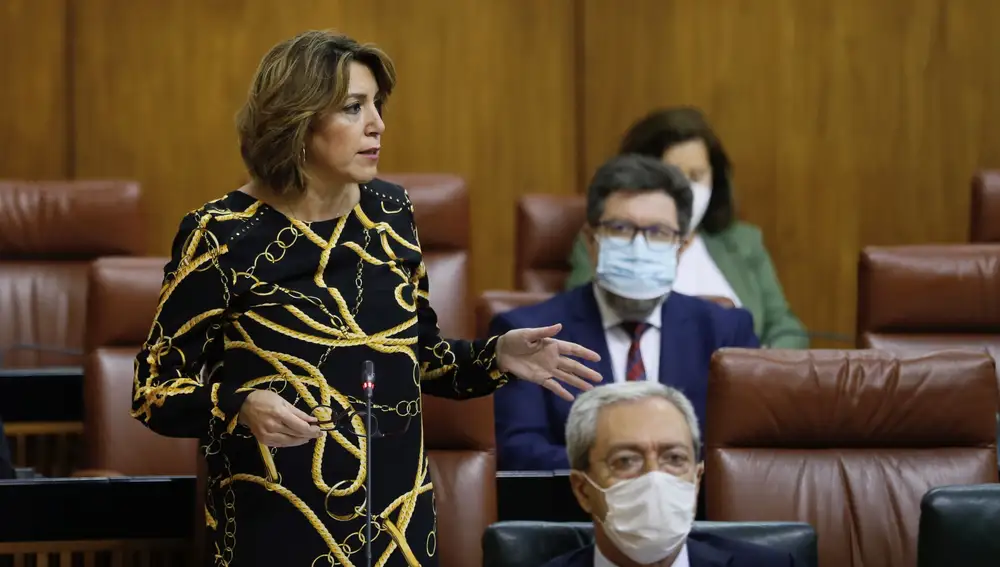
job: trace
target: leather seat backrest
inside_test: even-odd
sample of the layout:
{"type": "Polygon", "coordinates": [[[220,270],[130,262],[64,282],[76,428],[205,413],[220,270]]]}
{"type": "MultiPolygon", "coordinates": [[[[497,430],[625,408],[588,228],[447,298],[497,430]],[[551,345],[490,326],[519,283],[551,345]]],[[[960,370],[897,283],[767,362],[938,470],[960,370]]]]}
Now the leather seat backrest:
{"type": "Polygon", "coordinates": [[[463,179],[455,175],[410,173],[383,175],[382,179],[403,186],[407,191],[414,208],[414,214],[429,280],[430,301],[438,317],[439,326],[444,336],[455,338],[472,338],[472,321],[469,294],[469,281],[470,215],[468,194],[463,179]]]}
{"type": "Polygon", "coordinates": [[[0,367],[82,366],[85,328],[89,262],[100,256],[140,254],[144,245],[140,202],[141,192],[137,183],[124,181],[28,182],[0,180],[0,314],[0,367]]]}
{"type": "Polygon", "coordinates": [[[704,484],[708,517],[717,521],[801,521],[814,526],[818,535],[820,564],[825,567],[911,567],[915,566],[920,499],[931,487],[947,484],[977,484],[997,481],[995,422],[998,395],[992,358],[978,351],[945,351],[929,354],[896,354],[874,350],[819,350],[813,351],[722,349],[713,356],[708,387],[704,484]]]}
{"type": "Polygon", "coordinates": [[[85,416],[84,436],[89,468],[112,471],[127,475],[195,475],[197,471],[197,440],[164,437],[150,431],[129,415],[132,399],[134,359],[148,335],[158,302],[164,268],[168,258],[101,258],[93,263],[90,275],[87,330],[88,355],[84,378],[85,416]]]}
{"type": "Polygon", "coordinates": [[[538,304],[549,299],[553,294],[548,292],[505,291],[495,290],[487,290],[481,294],[476,306],[476,331],[478,336],[484,337],[488,335],[490,322],[497,315],[521,307],[538,304]]]}
{"type": "MultiPolygon", "coordinates": [[[[437,538],[425,543],[437,548],[441,567],[462,567],[481,564],[480,538],[486,527],[496,519],[496,472],[492,398],[487,397],[459,402],[424,395],[422,399],[425,447],[428,454],[430,480],[434,482],[435,504],[437,515],[437,538]]],[[[468,291],[469,285],[468,263],[470,240],[469,203],[464,181],[458,176],[440,174],[394,174],[381,177],[406,188],[412,203],[429,280],[430,301],[437,315],[442,335],[455,338],[473,338],[472,321],[468,291]]]]}
{"type": "Polygon", "coordinates": [[[1000,244],[979,244],[975,245],[930,245],[865,248],[861,254],[858,272],[858,291],[857,334],[860,347],[896,351],[929,351],[952,348],[981,348],[995,357],[1000,354],[1000,244]]]}
{"type": "Polygon", "coordinates": [[[1000,170],[981,170],[976,173],[972,180],[970,227],[970,241],[976,243],[1000,243],[1000,170]]]}
{"type": "MultiPolygon", "coordinates": [[[[593,523],[564,523],[521,521],[497,522],[490,526],[483,537],[484,567],[517,567],[531,565],[541,565],[554,558],[594,542],[593,523]]],[[[696,522],[691,534],[708,534],[761,545],[788,552],[794,556],[798,567],[817,567],[817,539],[815,530],[807,524],[794,522],[696,522]]]]}
{"type": "Polygon", "coordinates": [[[1000,560],[1000,484],[985,484],[981,485],[947,486],[932,489],[922,498],[919,528],[918,557],[918,567],[995,567],[1000,560]]]}
{"type": "Polygon", "coordinates": [[[484,397],[458,402],[424,395],[422,401],[424,436],[434,488],[438,527],[436,543],[441,567],[464,567],[482,564],[481,539],[487,527],[496,521],[496,464],[492,397],[484,397]]]}
{"type": "Polygon", "coordinates": [[[580,230],[586,222],[586,198],[581,195],[559,195],[536,194],[523,196],[517,203],[516,224],[517,243],[515,278],[517,289],[534,292],[555,292],[562,291],[570,271],[568,259],[580,230]]]}

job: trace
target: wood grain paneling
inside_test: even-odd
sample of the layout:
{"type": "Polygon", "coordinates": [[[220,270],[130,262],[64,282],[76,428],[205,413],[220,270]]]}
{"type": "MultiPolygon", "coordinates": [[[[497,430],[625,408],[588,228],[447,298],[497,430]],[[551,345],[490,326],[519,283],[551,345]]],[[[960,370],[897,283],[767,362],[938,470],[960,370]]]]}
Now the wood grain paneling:
{"type": "Polygon", "coordinates": [[[575,190],[574,99],[571,0],[485,2],[481,0],[403,2],[384,0],[365,2],[318,0],[289,2],[176,0],[171,2],[134,2],[130,0],[90,0],[78,6],[78,45],[74,67],[78,81],[75,101],[77,169],[80,176],[125,176],[140,179],[145,190],[153,243],[150,253],[165,253],[181,216],[195,206],[238,187],[244,178],[233,121],[258,61],[271,45],[306,29],[335,28],[358,39],[380,44],[397,63],[400,82],[386,109],[385,151],[381,169],[387,172],[449,172],[464,176],[471,192],[474,290],[512,286],[514,202],[524,191],[571,192],[575,190]]]}
{"type": "Polygon", "coordinates": [[[866,245],[964,241],[967,234],[969,198],[968,181],[975,167],[1000,163],[1000,66],[995,62],[1000,49],[1000,3],[989,0],[836,0],[632,0],[627,11],[607,0],[583,1],[583,106],[586,171],[592,171],[613,152],[623,132],[634,119],[654,107],[692,103],[708,112],[734,161],[739,213],[743,219],[761,226],[790,303],[810,329],[853,334],[856,296],[856,264],[860,248],[866,245]]]}
{"type": "Polygon", "coordinates": [[[69,105],[67,47],[69,41],[67,0],[3,0],[0,4],[0,156],[0,177],[11,179],[64,179],[72,175],[69,165],[72,141],[69,135],[70,120],[67,111],[69,105]]]}
{"type": "Polygon", "coordinates": [[[233,120],[258,60],[272,44],[305,29],[332,27],[384,47],[399,65],[400,86],[387,108],[384,172],[454,172],[466,178],[471,193],[473,232],[473,291],[512,287],[514,202],[523,193],[567,193],[581,189],[590,173],[611,153],[628,124],[652,107],[690,103],[707,110],[735,161],[739,215],[761,227],[793,308],[811,329],[849,333],[853,331],[856,262],[860,248],[870,244],[963,241],[968,230],[968,178],[976,167],[1000,167],[1000,71],[999,3],[992,0],[630,0],[627,10],[609,0],[427,0],[422,2],[307,0],[133,2],[129,0],[8,0],[0,4],[0,63],[5,85],[0,91],[0,175],[7,177],[129,177],[145,187],[152,254],[164,254],[182,213],[239,185],[246,179],[238,154],[233,120]]]}

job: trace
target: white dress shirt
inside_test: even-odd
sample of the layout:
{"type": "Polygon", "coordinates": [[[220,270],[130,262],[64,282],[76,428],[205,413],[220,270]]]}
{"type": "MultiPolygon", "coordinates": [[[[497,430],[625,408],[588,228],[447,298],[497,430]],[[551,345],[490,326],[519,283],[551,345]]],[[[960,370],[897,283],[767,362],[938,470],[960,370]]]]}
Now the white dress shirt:
{"type": "MultiPolygon", "coordinates": [[[[623,321],[608,305],[604,295],[604,290],[592,283],[603,326],[615,382],[626,382],[626,369],[628,353],[633,339],[622,326],[623,321]]],[[[644,322],[650,326],[641,336],[639,345],[647,380],[652,381],[659,381],[659,372],[662,318],[662,300],[649,315],[644,322]]]]}
{"type": "MultiPolygon", "coordinates": [[[[686,543],[685,543],[670,567],[690,567],[686,543]]],[[[612,563],[601,553],[599,548],[595,544],[594,563],[594,567],[619,567],[612,563]]]]}
{"type": "Polygon", "coordinates": [[[702,237],[696,234],[690,244],[680,256],[677,272],[677,277],[673,289],[685,295],[698,296],[716,296],[730,298],[736,307],[740,307],[741,303],[735,292],[710,255],[702,237]]]}

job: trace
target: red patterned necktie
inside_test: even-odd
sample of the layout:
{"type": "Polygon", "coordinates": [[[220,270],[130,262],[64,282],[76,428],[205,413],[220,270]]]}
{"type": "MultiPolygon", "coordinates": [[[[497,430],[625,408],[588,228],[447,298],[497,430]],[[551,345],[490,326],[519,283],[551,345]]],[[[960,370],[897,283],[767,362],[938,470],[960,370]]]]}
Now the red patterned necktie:
{"type": "Polygon", "coordinates": [[[642,381],[646,380],[646,374],[641,352],[640,347],[640,342],[642,335],[649,327],[648,323],[624,322],[622,326],[631,338],[631,344],[628,352],[626,368],[626,381],[642,381]]]}

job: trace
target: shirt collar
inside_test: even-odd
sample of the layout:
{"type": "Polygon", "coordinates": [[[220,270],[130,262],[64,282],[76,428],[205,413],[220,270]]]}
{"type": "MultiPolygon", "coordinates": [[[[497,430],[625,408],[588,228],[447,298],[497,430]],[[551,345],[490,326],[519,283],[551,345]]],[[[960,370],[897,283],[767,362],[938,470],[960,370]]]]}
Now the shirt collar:
{"type": "MultiPolygon", "coordinates": [[[[603,288],[595,283],[593,284],[593,291],[598,308],[602,321],[603,328],[606,330],[619,326],[624,322],[621,318],[608,304],[603,288]]],[[[662,310],[663,300],[661,299],[647,317],[644,322],[656,329],[660,329],[662,324],[662,310]]]]}

